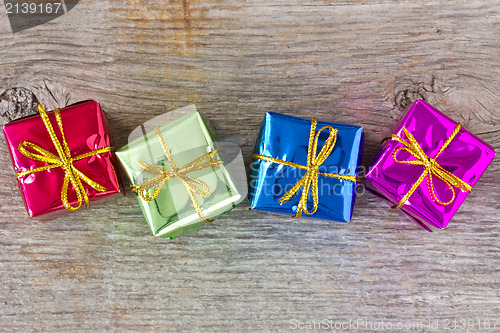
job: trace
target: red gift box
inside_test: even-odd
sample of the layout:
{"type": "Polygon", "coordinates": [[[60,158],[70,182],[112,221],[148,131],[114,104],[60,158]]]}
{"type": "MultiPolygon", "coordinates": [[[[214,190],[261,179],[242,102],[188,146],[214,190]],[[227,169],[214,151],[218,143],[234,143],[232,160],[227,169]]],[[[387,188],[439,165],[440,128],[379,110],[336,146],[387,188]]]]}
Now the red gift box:
{"type": "Polygon", "coordinates": [[[4,126],[4,134],[8,145],[21,192],[29,215],[36,216],[52,213],[46,216],[54,217],[71,210],[75,210],[92,202],[114,196],[121,192],[122,181],[117,170],[115,158],[111,150],[111,140],[107,118],[97,101],[84,101],[62,109],[46,113],[41,109],[40,114],[18,119],[4,126]]]}

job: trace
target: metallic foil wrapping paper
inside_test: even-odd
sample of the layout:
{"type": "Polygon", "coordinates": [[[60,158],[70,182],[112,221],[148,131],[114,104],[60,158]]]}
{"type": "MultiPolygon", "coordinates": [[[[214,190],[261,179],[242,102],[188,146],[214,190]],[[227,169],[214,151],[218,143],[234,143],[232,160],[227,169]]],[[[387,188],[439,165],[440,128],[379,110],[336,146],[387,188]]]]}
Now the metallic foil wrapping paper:
{"type": "MultiPolygon", "coordinates": [[[[410,165],[395,162],[392,155],[395,149],[402,146],[399,142],[392,140],[386,140],[372,163],[366,175],[365,183],[368,189],[391,203],[395,205],[403,198],[423,172],[424,167],[419,165],[410,165]]],[[[474,186],[495,156],[494,149],[462,127],[458,133],[444,150],[437,158],[436,162],[469,185],[474,186]]],[[[409,106],[400,119],[392,132],[400,137],[404,137],[403,126],[411,133],[427,155],[432,157],[438,152],[458,124],[430,105],[421,100],[417,100],[413,105],[409,106]]],[[[448,205],[439,205],[432,198],[426,181],[423,181],[405,204],[401,207],[400,211],[429,231],[429,226],[434,226],[441,229],[445,228],[469,193],[455,189],[457,198],[448,205]]],[[[435,177],[433,182],[437,198],[445,202],[452,199],[452,191],[441,181],[435,177]]],[[[398,153],[398,160],[415,160],[413,156],[404,150],[398,153]]]]}
{"type": "MultiPolygon", "coordinates": [[[[311,121],[304,119],[270,112],[265,115],[255,148],[254,153],[304,165],[307,165],[308,147],[311,125],[311,121]]],[[[300,191],[288,201],[280,205],[279,201],[283,194],[299,181],[306,171],[288,166],[258,159],[253,159],[249,195],[252,208],[270,212],[294,215],[301,195],[300,191]]],[[[345,175],[356,176],[361,159],[363,144],[363,129],[357,126],[318,121],[316,132],[325,125],[338,129],[337,140],[332,152],[321,166],[318,171],[345,175]]],[[[345,222],[350,222],[356,195],[357,182],[336,179],[318,175],[319,202],[317,211],[311,215],[302,214],[301,216],[345,222]]],[[[328,134],[325,130],[319,137],[318,144],[318,152],[328,138],[328,134]]],[[[308,195],[308,207],[313,205],[312,193],[308,195]]]]}
{"type": "MultiPolygon", "coordinates": [[[[181,167],[206,153],[213,148],[219,149],[218,157],[224,161],[222,165],[209,167],[186,174],[206,183],[212,193],[206,198],[197,195],[196,199],[205,217],[211,219],[232,209],[245,198],[247,185],[243,160],[238,146],[239,156],[228,161],[228,146],[221,148],[216,141],[216,137],[211,128],[193,106],[185,107],[192,111],[159,127],[158,121],[154,121],[154,126],[158,126],[168,148],[177,167],[181,167]],[[241,181],[243,177],[244,189],[241,188],[241,181]]],[[[179,179],[174,178],[167,181],[155,199],[147,202],[138,195],[137,199],[144,216],[152,232],[156,236],[169,239],[182,235],[196,232],[206,224],[201,220],[188,194],[186,187],[179,179]]],[[[160,143],[154,131],[150,131],[134,140],[117,152],[117,156],[123,167],[133,187],[153,177],[139,166],[138,161],[146,161],[149,165],[162,166],[167,170],[171,168],[160,143]]]]}
{"type": "MultiPolygon", "coordinates": [[[[72,156],[80,155],[95,150],[112,145],[107,118],[96,101],[86,101],[61,109],[61,117],[66,139],[72,156]]],[[[18,184],[24,200],[27,211],[30,216],[37,216],[44,215],[43,219],[53,218],[68,212],[62,204],[61,191],[65,172],[59,167],[35,173],[18,179],[18,184]]],[[[3,130],[10,152],[16,174],[22,172],[40,167],[45,164],[28,158],[19,151],[19,144],[24,141],[30,141],[57,155],[57,152],[39,114],[16,120],[4,126],[3,130]]],[[[104,187],[107,191],[101,192],[95,190],[84,183],[84,188],[91,202],[99,200],[103,202],[103,198],[110,199],[112,195],[120,193],[121,179],[117,171],[115,158],[111,152],[104,153],[73,162],[76,167],[84,174],[104,187]]],[[[53,112],[48,112],[49,117],[56,134],[60,139],[60,132],[57,126],[53,112]]],[[[68,197],[70,204],[77,203],[75,190],[70,185],[68,197]]]]}

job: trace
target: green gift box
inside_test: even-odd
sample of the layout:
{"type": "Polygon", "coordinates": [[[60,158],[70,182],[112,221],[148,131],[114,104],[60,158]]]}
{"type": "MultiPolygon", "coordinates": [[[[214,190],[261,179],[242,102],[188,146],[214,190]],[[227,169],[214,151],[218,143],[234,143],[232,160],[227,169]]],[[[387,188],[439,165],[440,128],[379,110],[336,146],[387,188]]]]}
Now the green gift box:
{"type": "Polygon", "coordinates": [[[240,149],[230,144],[219,144],[212,128],[197,111],[194,105],[167,113],[146,123],[134,132],[143,131],[135,140],[133,131],[128,144],[115,152],[131,183],[132,190],[138,194],[137,199],[146,220],[153,234],[163,238],[172,239],[181,235],[197,232],[211,219],[232,209],[244,199],[246,194],[246,175],[240,149]],[[161,122],[165,125],[158,126],[161,122]]]}

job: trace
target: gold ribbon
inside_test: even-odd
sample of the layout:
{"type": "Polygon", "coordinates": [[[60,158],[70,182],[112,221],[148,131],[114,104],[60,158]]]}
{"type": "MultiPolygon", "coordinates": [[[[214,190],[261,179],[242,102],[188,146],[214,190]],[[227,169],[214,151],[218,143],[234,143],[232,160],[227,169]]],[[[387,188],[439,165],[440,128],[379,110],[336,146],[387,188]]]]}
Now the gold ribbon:
{"type": "Polygon", "coordinates": [[[418,179],[400,201],[393,209],[400,209],[415,191],[425,178],[427,181],[427,188],[432,199],[438,204],[443,206],[448,205],[454,201],[456,194],[454,187],[464,192],[472,190],[472,187],[459,178],[443,168],[440,164],[436,162],[437,157],[443,152],[457,134],[461,128],[461,124],[459,122],[454,130],[433,158],[430,158],[423,150],[412,134],[403,126],[403,131],[407,138],[407,141],[397,135],[393,134],[390,139],[397,141],[404,146],[394,150],[392,156],[395,162],[399,163],[424,166],[424,170],[418,179]],[[447,202],[440,201],[436,196],[433,181],[433,176],[442,181],[452,192],[452,199],[447,202]],[[416,160],[397,160],[397,153],[402,150],[406,151],[416,158],[416,160]]]}
{"type": "Polygon", "coordinates": [[[279,200],[280,205],[288,201],[303,187],[296,214],[294,217],[299,218],[303,212],[308,215],[312,215],[317,211],[319,202],[318,185],[318,181],[319,175],[327,177],[356,182],[358,180],[355,176],[351,176],[320,172],[318,170],[332,152],[336,143],[337,135],[338,130],[330,126],[324,126],[316,133],[317,120],[314,118],[311,122],[310,134],[308,148],[307,165],[304,165],[258,154],[253,154],[252,157],[254,158],[305,170],[307,171],[301,179],[288,191],[279,200]],[[323,130],[329,130],[329,137],[321,148],[319,153],[317,154],[319,136],[323,130]],[[309,191],[312,191],[314,208],[310,213],[307,208],[307,203],[309,191]]]}
{"type": "Polygon", "coordinates": [[[223,161],[219,159],[214,160],[213,158],[218,152],[217,148],[197,158],[181,167],[177,167],[167,146],[162,136],[158,127],[155,127],[155,133],[169,162],[171,169],[167,171],[164,167],[152,166],[143,161],[138,162],[139,166],[145,171],[157,175],[147,180],[141,184],[133,187],[132,191],[136,192],[144,201],[152,201],[158,196],[164,184],[171,179],[176,178],[183,183],[186,188],[196,211],[203,222],[210,223],[203,214],[195,195],[205,198],[209,197],[211,193],[209,186],[204,182],[194,177],[187,176],[188,173],[201,170],[210,167],[223,165],[223,161]],[[151,187],[156,187],[152,195],[148,192],[151,187]],[[197,185],[201,186],[201,189],[196,186],[197,185]]]}
{"type": "Polygon", "coordinates": [[[81,207],[83,201],[88,209],[89,206],[89,199],[83,186],[82,181],[86,183],[94,189],[100,192],[106,192],[105,188],[89,178],[76,168],[73,162],[84,159],[88,157],[111,151],[112,147],[105,147],[74,157],[73,158],[64,134],[62,121],[59,108],[54,111],[54,112],[61,135],[61,140],[59,140],[50,121],[49,117],[41,105],[37,105],[42,120],[57,151],[57,155],[53,154],[47,150],[32,142],[24,141],[19,144],[19,151],[28,158],[38,162],[48,163],[48,165],[15,174],[18,179],[35,173],[55,168],[60,168],[64,170],[65,174],[63,184],[61,191],[61,200],[65,208],[71,211],[75,211],[81,207]],[[77,195],[78,206],[72,206],[68,200],[68,192],[70,182],[77,195]]]}

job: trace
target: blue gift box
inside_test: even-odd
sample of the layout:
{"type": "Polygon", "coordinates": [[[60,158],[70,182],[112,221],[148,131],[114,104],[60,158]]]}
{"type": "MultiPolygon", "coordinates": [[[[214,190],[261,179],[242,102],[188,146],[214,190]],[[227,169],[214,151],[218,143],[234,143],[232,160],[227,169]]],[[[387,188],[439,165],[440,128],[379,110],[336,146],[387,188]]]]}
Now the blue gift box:
{"type": "Polygon", "coordinates": [[[314,129],[314,121],[270,112],[265,115],[258,139],[255,146],[253,157],[249,197],[252,208],[265,211],[293,215],[297,213],[304,186],[300,188],[285,202],[280,203],[280,199],[306,175],[308,163],[308,155],[320,155],[322,148],[331,145],[330,132],[337,130],[336,138],[333,148],[318,168],[317,172],[340,175],[338,178],[310,172],[313,179],[317,177],[317,187],[318,198],[315,212],[313,191],[312,186],[307,190],[307,210],[314,213],[310,215],[304,213],[302,216],[346,222],[351,221],[356,194],[357,182],[352,180],[346,180],[356,176],[360,165],[364,137],[362,128],[358,126],[318,121],[314,129]],[[309,147],[317,135],[316,154],[309,147]],[[281,161],[266,160],[267,157],[281,161]],[[337,179],[347,175],[346,179],[337,179]],[[325,125],[330,127],[322,130],[325,125]],[[297,165],[304,166],[300,169],[297,165]]]}

